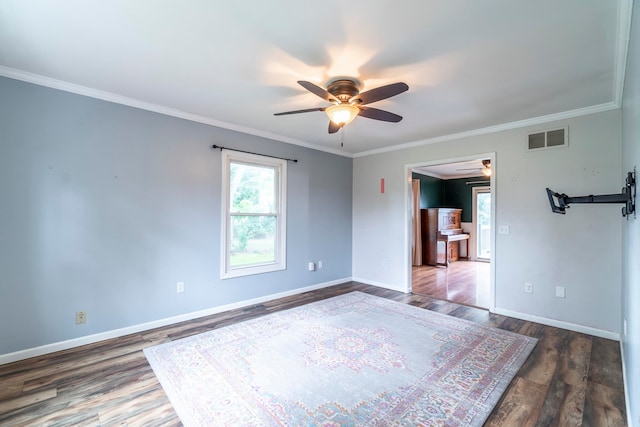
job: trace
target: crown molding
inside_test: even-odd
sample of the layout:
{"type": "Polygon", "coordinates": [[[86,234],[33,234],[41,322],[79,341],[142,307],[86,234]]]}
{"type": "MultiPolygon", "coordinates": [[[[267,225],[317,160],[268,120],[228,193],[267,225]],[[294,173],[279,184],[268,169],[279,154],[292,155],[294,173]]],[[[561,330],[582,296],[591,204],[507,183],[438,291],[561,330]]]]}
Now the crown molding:
{"type": "MultiPolygon", "coordinates": [[[[0,75],[5,77],[80,95],[115,103],[174,117],[255,136],[269,139],[350,158],[355,158],[413,148],[458,139],[476,136],[577,117],[611,110],[619,108],[621,104],[617,102],[612,102],[554,114],[463,132],[435,137],[352,154],[336,149],[321,146],[285,136],[257,129],[225,122],[207,117],[186,112],[157,104],[150,103],[136,99],[59,80],[23,71],[0,65],[0,75]]],[[[622,74],[622,84],[625,78],[622,74]]]]}
{"type": "Polygon", "coordinates": [[[0,65],[0,76],[22,81],[67,92],[89,97],[144,110],[216,127],[277,141],[338,155],[345,157],[352,157],[352,155],[341,150],[325,147],[274,133],[222,121],[208,117],[190,113],[157,104],[151,103],[105,91],[87,87],[0,65]]]}
{"type": "Polygon", "coordinates": [[[628,50],[630,39],[633,5],[633,0],[619,0],[618,7],[618,18],[617,39],[614,66],[614,103],[621,106],[622,102],[628,50]]]}
{"type": "Polygon", "coordinates": [[[430,138],[383,148],[360,152],[353,155],[354,158],[362,157],[418,147],[442,142],[493,133],[520,128],[587,115],[608,111],[620,108],[620,105],[613,102],[607,103],[564,112],[517,121],[484,128],[430,138]]]}

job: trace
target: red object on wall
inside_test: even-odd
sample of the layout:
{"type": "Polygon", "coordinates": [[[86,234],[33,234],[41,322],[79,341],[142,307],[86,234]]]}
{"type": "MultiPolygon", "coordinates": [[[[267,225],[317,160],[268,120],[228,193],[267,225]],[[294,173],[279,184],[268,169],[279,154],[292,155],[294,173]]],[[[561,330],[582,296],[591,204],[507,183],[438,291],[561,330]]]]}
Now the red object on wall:
{"type": "Polygon", "coordinates": [[[380,191],[382,195],[385,191],[385,182],[384,178],[381,178],[380,183],[380,191]]]}

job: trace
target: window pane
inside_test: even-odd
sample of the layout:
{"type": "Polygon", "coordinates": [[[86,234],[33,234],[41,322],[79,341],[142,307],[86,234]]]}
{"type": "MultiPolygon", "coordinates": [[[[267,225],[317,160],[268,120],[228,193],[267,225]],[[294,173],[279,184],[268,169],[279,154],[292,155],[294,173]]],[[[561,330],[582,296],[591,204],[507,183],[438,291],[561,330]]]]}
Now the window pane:
{"type": "Polygon", "coordinates": [[[243,266],[276,262],[276,216],[257,216],[233,215],[231,218],[231,236],[230,259],[230,267],[235,268],[243,266]]]}
{"type": "Polygon", "coordinates": [[[231,212],[245,213],[271,213],[275,212],[276,201],[275,192],[276,172],[273,167],[258,166],[239,163],[230,163],[230,200],[231,212]]]}
{"type": "Polygon", "coordinates": [[[491,220],[490,222],[491,214],[491,192],[479,192],[477,195],[477,223],[478,227],[477,234],[477,257],[481,259],[491,259],[491,220]]]}

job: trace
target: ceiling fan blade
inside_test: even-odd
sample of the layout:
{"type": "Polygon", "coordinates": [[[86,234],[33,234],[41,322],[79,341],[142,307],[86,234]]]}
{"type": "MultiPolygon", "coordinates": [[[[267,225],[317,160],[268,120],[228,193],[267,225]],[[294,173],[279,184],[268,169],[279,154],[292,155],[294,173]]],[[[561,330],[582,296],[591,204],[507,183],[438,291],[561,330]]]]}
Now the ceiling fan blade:
{"type": "Polygon", "coordinates": [[[385,99],[399,94],[408,90],[409,88],[407,84],[401,82],[397,83],[391,84],[369,90],[359,94],[353,97],[355,99],[360,99],[362,105],[371,103],[385,99]]]}
{"type": "Polygon", "coordinates": [[[335,133],[343,126],[339,125],[338,125],[331,121],[329,121],[328,132],[331,134],[335,133]]]}
{"type": "Polygon", "coordinates": [[[290,111],[277,113],[274,113],[275,116],[304,113],[310,112],[321,111],[325,111],[326,108],[322,107],[324,108],[314,108],[299,110],[290,111]]]}
{"type": "Polygon", "coordinates": [[[310,92],[327,101],[338,101],[332,94],[328,92],[324,89],[310,82],[306,81],[298,81],[298,85],[299,84],[310,92]]]}
{"type": "Polygon", "coordinates": [[[359,107],[360,111],[358,115],[364,117],[372,119],[396,123],[402,121],[402,116],[383,110],[378,109],[369,107],[359,107]]]}

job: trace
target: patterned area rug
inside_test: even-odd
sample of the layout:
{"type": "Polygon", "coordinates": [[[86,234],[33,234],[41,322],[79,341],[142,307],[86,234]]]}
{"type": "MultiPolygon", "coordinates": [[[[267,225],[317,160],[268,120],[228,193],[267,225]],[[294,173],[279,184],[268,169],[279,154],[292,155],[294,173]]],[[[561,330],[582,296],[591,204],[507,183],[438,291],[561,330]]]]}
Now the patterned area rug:
{"type": "Polygon", "coordinates": [[[309,304],[146,349],[145,354],[180,418],[185,426],[371,426],[420,425],[481,426],[521,365],[537,343],[535,339],[359,292],[352,293],[309,304]]]}

